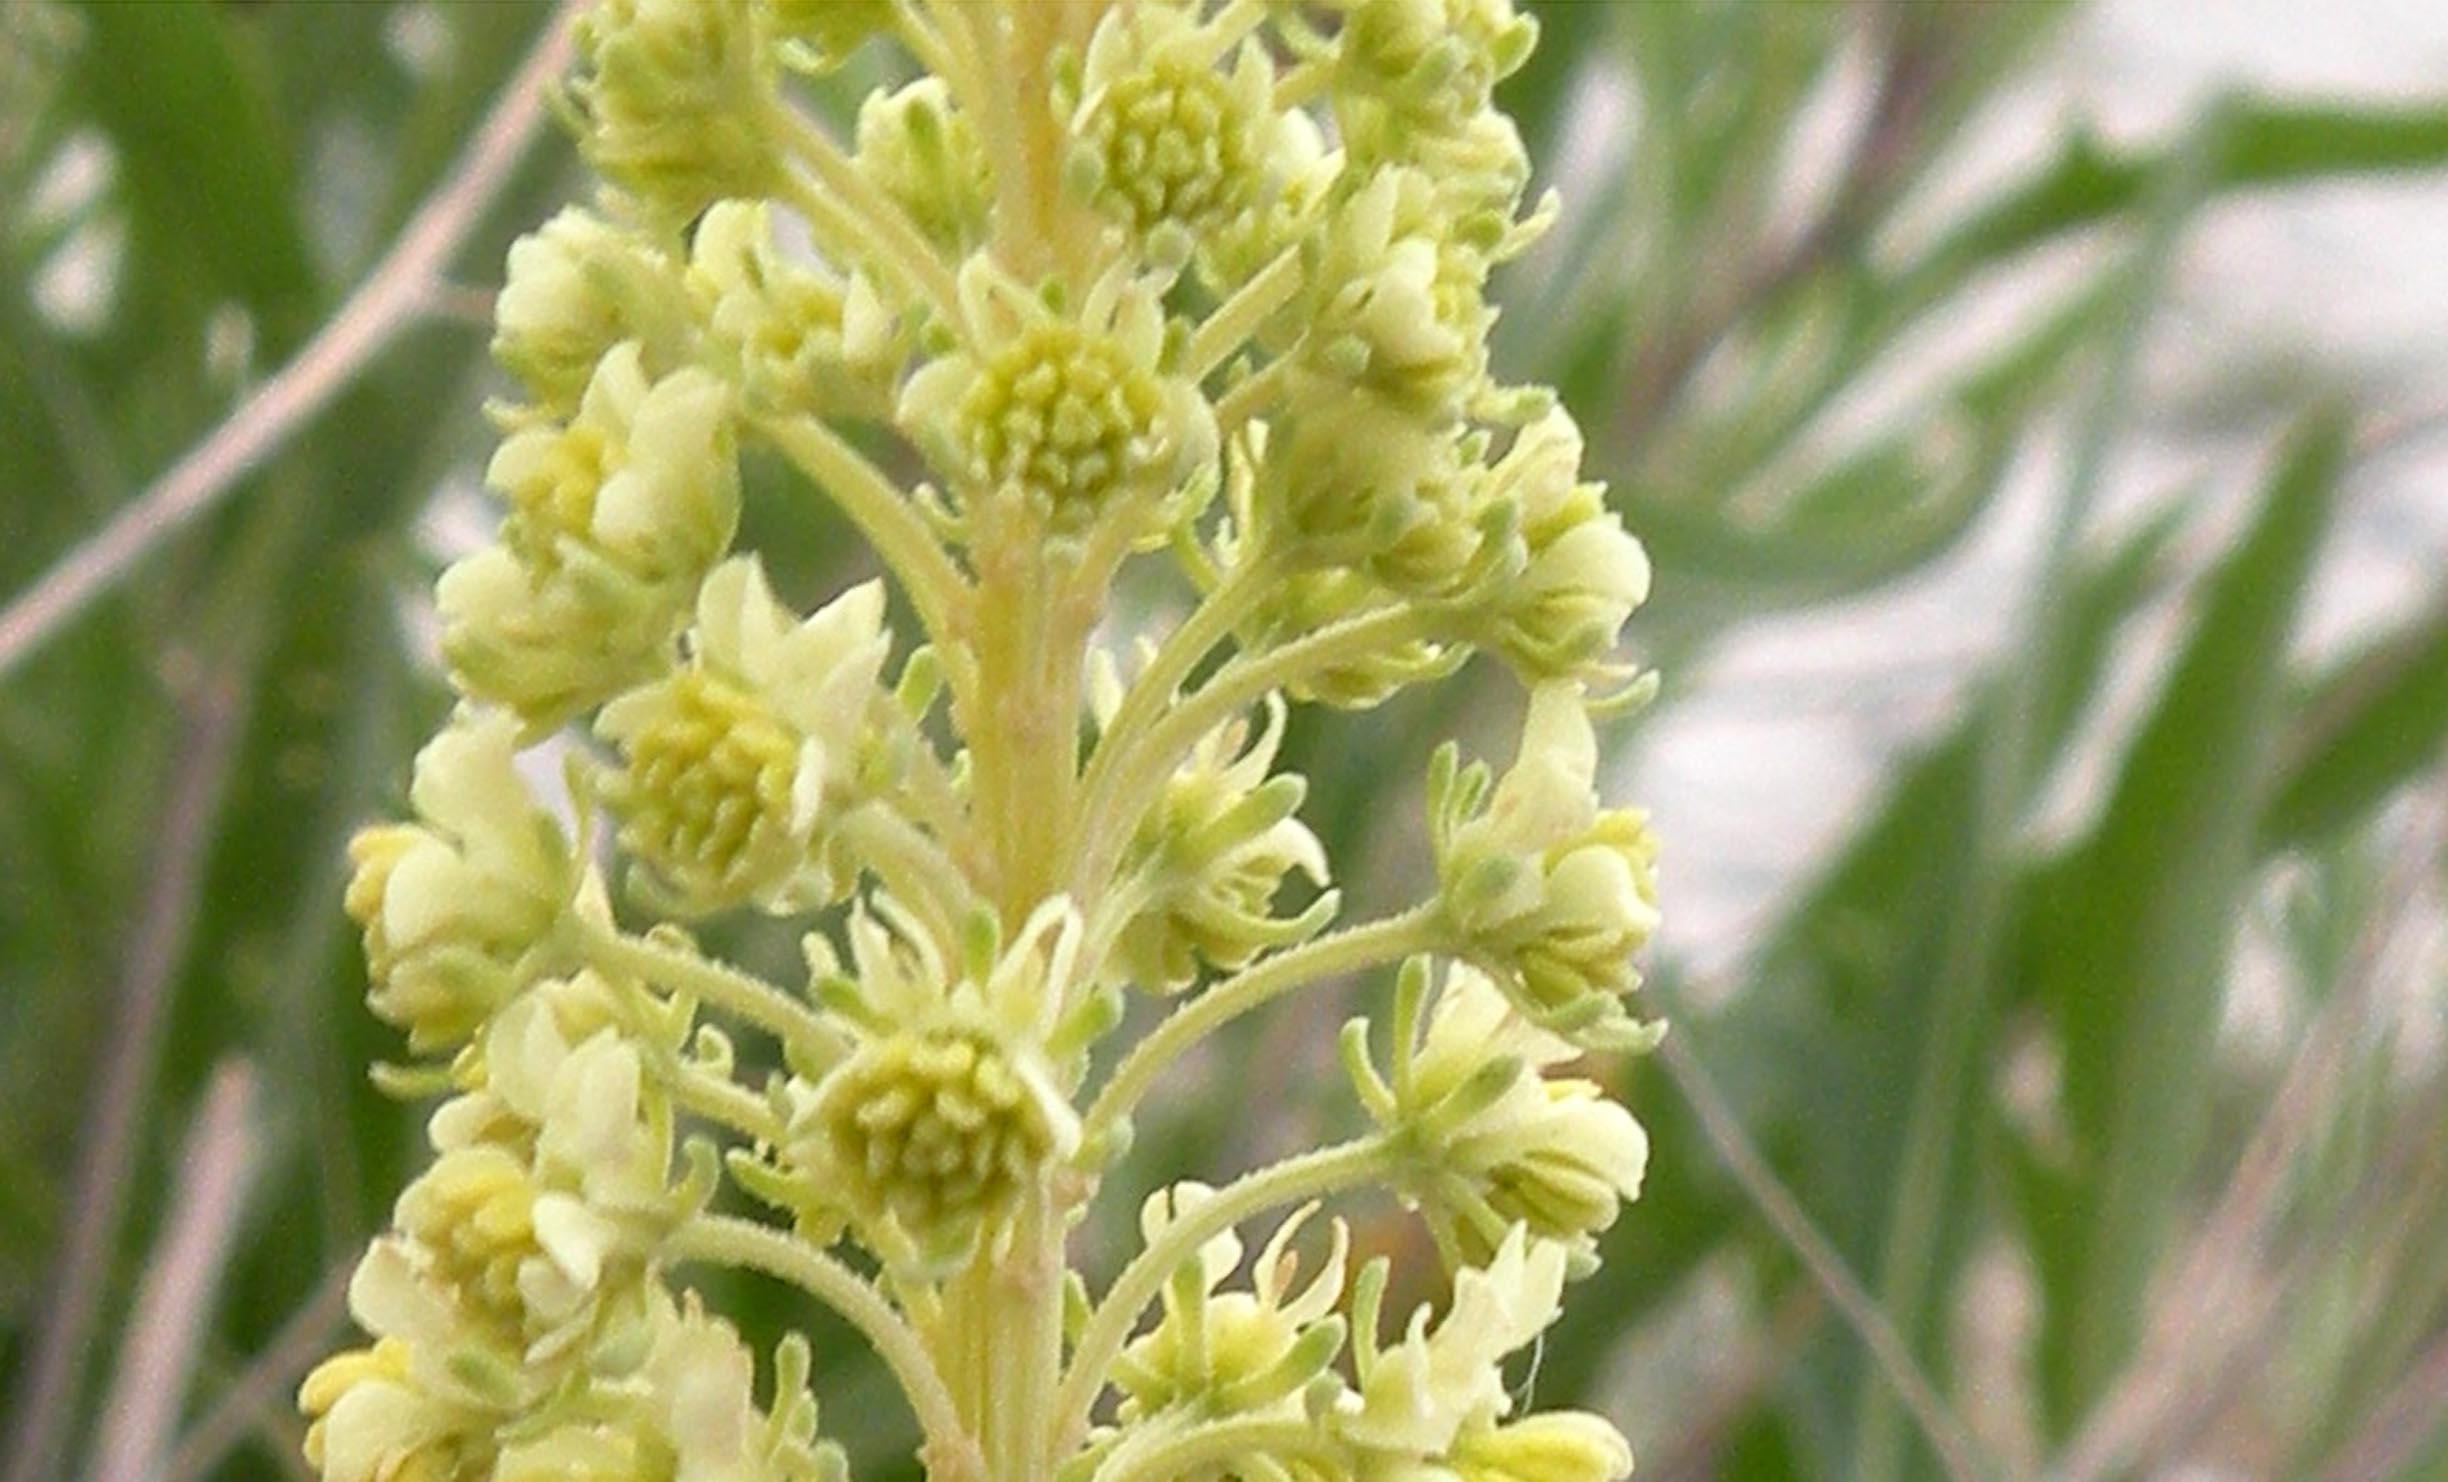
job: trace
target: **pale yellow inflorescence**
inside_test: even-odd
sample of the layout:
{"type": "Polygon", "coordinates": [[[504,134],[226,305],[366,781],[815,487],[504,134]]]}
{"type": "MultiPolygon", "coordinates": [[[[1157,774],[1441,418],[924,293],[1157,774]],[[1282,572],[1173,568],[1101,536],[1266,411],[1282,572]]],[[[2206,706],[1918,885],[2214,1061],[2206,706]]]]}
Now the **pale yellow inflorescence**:
{"type": "Polygon", "coordinates": [[[1656,919],[1656,849],[1641,813],[1602,801],[1593,717],[1643,694],[1618,645],[1650,577],[1552,394],[1491,375],[1492,279],[1553,217],[1494,92],[1536,39],[1511,0],[602,0],[584,14],[564,111],[605,187],[511,248],[492,350],[516,384],[486,481],[504,500],[499,539],[444,571],[434,594],[459,711],[417,759],[409,818],[359,835],[345,907],[363,931],[373,1007],[418,1057],[386,1083],[443,1099],[427,1128],[434,1152],[355,1274],[350,1305],[370,1338],[306,1380],[307,1458],[325,1479],[842,1479],[849,1458],[819,1434],[803,1340],[759,1357],[678,1283],[695,1264],[761,1270],[832,1306],[874,1346],[911,1402],[941,1482],[1141,1482],[1157,1478],[1610,1482],[1630,1452],[1598,1415],[1518,1415],[1505,1366],[1544,1332],[1644,1173],[1647,1139],[1585,1056],[1655,1039],[1626,1003],[1656,919]],[[1210,1188],[1162,1168],[1131,1259],[1089,1300],[1066,1239],[1126,1157],[1144,1103],[1196,1083],[1190,1052],[1247,1012],[1337,978],[1395,971],[1388,1050],[1357,1020],[1343,1045],[1366,1133],[1210,1188]],[[1284,744],[1294,704],[1368,708],[1486,654],[1530,691],[1518,754],[1502,776],[1445,751],[1428,779],[1435,892],[1412,909],[1338,929],[1333,867],[1284,744]],[[738,541],[750,448],[796,470],[870,546],[883,576],[814,601],[738,541]],[[1450,1296],[1387,1329],[1389,1271],[1317,1205],[1376,1186],[1422,1218],[1450,1274],[1450,1296]],[[846,139],[812,116],[798,86],[891,46],[917,75],[867,96],[846,139]],[[1123,652],[1125,566],[1170,567],[1193,605],[1123,652]],[[756,919],[802,934],[805,980],[782,982],[713,951],[756,919]],[[566,809],[535,795],[545,738],[562,741],[566,809]],[[1275,1231],[1246,1270],[1238,1228],[1273,1216],[1275,1231]]]}

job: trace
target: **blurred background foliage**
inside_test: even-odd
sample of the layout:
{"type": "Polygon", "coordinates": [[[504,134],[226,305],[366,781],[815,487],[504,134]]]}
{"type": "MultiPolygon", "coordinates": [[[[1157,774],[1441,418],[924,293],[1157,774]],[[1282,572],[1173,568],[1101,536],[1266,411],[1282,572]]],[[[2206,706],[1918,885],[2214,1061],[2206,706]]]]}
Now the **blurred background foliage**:
{"type": "MultiPolygon", "coordinates": [[[[2405,339],[2440,314],[2448,91],[2141,83],[2155,116],[2126,127],[2085,105],[2126,1],[1994,3],[1548,0],[1545,45],[1508,100],[1571,203],[1559,233],[1507,283],[1502,368],[1561,386],[1661,576],[1639,637],[1668,686],[1617,738],[1626,785],[1666,821],[1674,869],[1651,1006],[1676,1021],[1665,1052],[1619,1071],[1657,1143],[1650,1186],[1523,1383],[1621,1420],[1649,1478],[2448,1478],[2448,1061],[2443,1055],[2441,863],[2448,818],[2448,510],[2438,397],[2448,354],[2327,354],[2306,327],[2402,288],[2405,339]],[[2431,250],[2340,258],[2290,317],[2220,330],[2220,298],[2258,271],[2273,219],[2318,245],[2389,221],[2390,203],[2430,203],[2431,250]]],[[[7,1477],[278,1477],[299,1472],[290,1388],[342,1324],[339,1281],[408,1171],[416,1115],[374,1094],[362,1069],[394,1048],[368,1017],[338,895],[345,832],[399,800],[411,751],[441,713],[422,589],[480,524],[488,300],[507,241],[582,185],[519,76],[555,12],[521,0],[0,0],[0,594],[0,706],[0,1429],[7,1477]]],[[[1294,737],[1313,812],[1362,899],[1397,896],[1422,868],[1414,779],[1440,731],[1499,745],[1517,701],[1477,673],[1373,715],[1309,720],[1294,737]]],[[[1334,1119],[1329,995],[1253,1027],[1149,1141],[1146,1166],[1217,1177],[1334,1119]]],[[[818,1389],[866,1476],[906,1475],[907,1433],[870,1365],[836,1333],[818,1389]]],[[[750,530],[802,598],[851,579],[861,557],[805,503],[769,489],[750,530]]],[[[2141,6],[2168,25],[2313,24],[2313,8],[2141,6]]],[[[804,1316],[762,1291],[739,1294],[768,1333],[804,1316]]],[[[2386,5],[2318,7],[2325,27],[2383,26],[2386,5]]],[[[1416,1238],[1387,1210],[1366,1239],[1416,1238]]],[[[875,73],[826,100],[840,119],[875,73]]]]}

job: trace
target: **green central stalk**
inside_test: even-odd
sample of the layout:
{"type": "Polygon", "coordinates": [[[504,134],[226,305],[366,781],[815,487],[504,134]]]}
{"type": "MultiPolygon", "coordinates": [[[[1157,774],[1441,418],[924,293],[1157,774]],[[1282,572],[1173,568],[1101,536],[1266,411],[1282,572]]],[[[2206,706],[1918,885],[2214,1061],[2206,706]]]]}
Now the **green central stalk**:
{"type": "MultiPolygon", "coordinates": [[[[1008,940],[1044,900],[1064,889],[1077,813],[1079,714],[1087,628],[1032,519],[982,519],[973,640],[977,663],[974,725],[970,731],[981,879],[1008,940]]],[[[955,1400],[995,1482],[1041,1482],[1051,1474],[1049,1418],[1061,1363],[1065,1211],[1050,1173],[1020,1211],[1007,1247],[988,1246],[944,1291],[942,1359],[955,1400]]]]}

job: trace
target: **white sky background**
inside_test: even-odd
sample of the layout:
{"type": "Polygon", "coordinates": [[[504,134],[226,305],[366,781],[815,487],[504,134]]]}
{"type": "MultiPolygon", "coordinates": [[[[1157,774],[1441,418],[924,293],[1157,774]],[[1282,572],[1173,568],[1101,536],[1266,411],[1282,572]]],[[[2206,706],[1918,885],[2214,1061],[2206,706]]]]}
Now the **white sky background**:
{"type": "MultiPolygon", "coordinates": [[[[1652,807],[1668,845],[1666,950],[1709,977],[1737,962],[1782,895],[1848,833],[1893,754],[1922,740],[1951,715],[1963,681],[2002,641],[2035,553],[2058,470],[2034,467],[1962,549],[1926,578],[1867,601],[1747,625],[1679,686],[1682,695],[1627,762],[1622,792],[1652,807]]],[[[2210,213],[2192,233],[2143,359],[2141,429],[2111,466],[2102,518],[2116,525],[2149,496],[2205,473],[2225,499],[2250,491],[2267,437],[2235,437],[2195,413],[2243,367],[2295,364],[2372,389],[2365,409],[2432,417],[2448,412],[2448,179],[2437,176],[2241,198],[2210,213]]],[[[1955,187],[1974,195],[2045,151],[2067,119],[2086,118],[2118,141],[2162,135],[2226,85],[2291,95],[2413,98],[2448,85],[2448,2],[2429,0],[2097,0],[2075,15],[2031,85],[2005,101],[1965,139],[1955,187]]],[[[2448,433],[2419,438],[2358,474],[2304,634],[2308,649],[2332,654],[2420,603],[2448,570],[2448,433]]],[[[2150,693],[2148,662],[2129,663],[2104,730],[2129,720],[2150,693]]]]}

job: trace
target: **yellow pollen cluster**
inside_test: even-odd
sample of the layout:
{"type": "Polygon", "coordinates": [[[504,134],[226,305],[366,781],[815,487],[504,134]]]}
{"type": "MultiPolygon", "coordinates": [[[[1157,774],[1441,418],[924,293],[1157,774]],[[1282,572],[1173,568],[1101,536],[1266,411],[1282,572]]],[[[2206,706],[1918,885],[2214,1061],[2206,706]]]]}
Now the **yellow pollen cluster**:
{"type": "Polygon", "coordinates": [[[1132,364],[1119,345],[1058,319],[1029,327],[993,356],[959,407],[968,448],[982,478],[992,486],[1019,490],[1044,507],[1059,529],[1083,527],[1114,494],[1150,471],[1157,460],[1151,433],[1163,411],[1163,393],[1155,378],[1132,364]]]}

